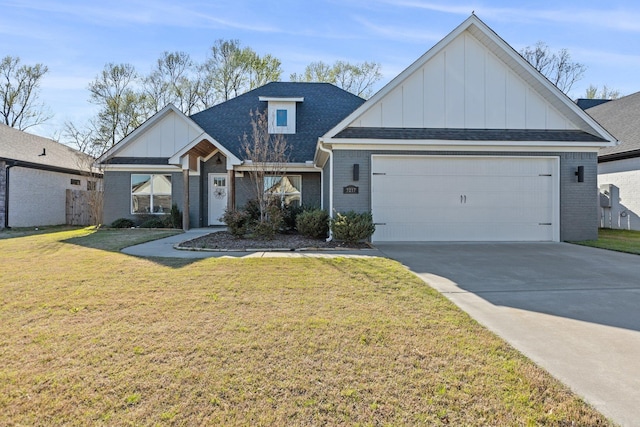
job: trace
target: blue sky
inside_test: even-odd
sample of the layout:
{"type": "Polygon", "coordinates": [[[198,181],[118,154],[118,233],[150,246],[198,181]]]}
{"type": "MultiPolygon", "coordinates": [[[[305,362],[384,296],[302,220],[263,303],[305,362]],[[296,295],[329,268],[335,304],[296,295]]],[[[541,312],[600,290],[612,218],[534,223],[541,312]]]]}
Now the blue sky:
{"type": "Polygon", "coordinates": [[[44,136],[56,136],[65,121],[81,124],[96,110],[88,101],[87,86],[108,62],[133,64],[140,73],[147,74],[163,51],[186,51],[195,61],[203,61],[216,39],[237,39],[260,54],[271,54],[282,61],[282,80],[288,80],[291,73],[302,72],[308,63],[320,60],[330,63],[340,59],[352,62],[373,61],[380,63],[384,77],[376,89],[384,85],[468,17],[472,11],[517,50],[543,40],[554,50],[567,47],[574,60],[588,66],[584,78],[576,84],[570,94],[573,98],[582,96],[589,84],[604,85],[627,94],[640,91],[640,3],[636,0],[598,0],[535,1],[471,0],[467,1],[427,0],[182,0],[106,0],[99,2],[84,0],[0,0],[0,56],[19,56],[25,64],[43,63],[50,68],[42,83],[41,99],[55,116],[48,124],[29,130],[44,136]]]}

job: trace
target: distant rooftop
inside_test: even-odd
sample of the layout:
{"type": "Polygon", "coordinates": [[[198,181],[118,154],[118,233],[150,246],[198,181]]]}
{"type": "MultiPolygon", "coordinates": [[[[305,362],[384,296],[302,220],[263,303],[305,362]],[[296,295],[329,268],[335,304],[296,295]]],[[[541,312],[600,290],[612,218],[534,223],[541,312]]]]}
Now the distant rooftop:
{"type": "Polygon", "coordinates": [[[596,106],[607,102],[611,101],[611,99],[594,99],[580,98],[576,100],[576,104],[583,110],[585,110],[596,106]]]}

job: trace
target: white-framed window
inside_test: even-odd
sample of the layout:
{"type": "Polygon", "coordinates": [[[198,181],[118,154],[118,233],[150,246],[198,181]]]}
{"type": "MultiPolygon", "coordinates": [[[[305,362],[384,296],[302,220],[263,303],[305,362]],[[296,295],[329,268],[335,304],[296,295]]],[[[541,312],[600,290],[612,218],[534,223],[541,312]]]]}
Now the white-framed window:
{"type": "Polygon", "coordinates": [[[301,206],[302,175],[273,175],[264,177],[264,188],[266,193],[279,197],[282,203],[286,205],[301,206]]]}
{"type": "Polygon", "coordinates": [[[131,174],[131,212],[134,214],[148,214],[152,213],[157,214],[166,213],[170,212],[172,203],[171,196],[171,175],[155,174],[131,174]]]}
{"type": "Polygon", "coordinates": [[[276,126],[279,127],[287,127],[287,110],[285,109],[277,109],[276,112],[276,126]]]}

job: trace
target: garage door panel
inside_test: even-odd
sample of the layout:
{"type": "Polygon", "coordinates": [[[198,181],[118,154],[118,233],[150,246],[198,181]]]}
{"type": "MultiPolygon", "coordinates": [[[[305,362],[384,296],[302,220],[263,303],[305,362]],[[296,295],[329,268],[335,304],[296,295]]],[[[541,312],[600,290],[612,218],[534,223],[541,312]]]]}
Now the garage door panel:
{"type": "Polygon", "coordinates": [[[556,196],[554,174],[557,167],[556,158],[520,158],[401,156],[372,156],[372,209],[374,220],[378,225],[373,239],[379,241],[413,241],[482,240],[490,241],[529,240],[554,240],[554,227],[549,225],[553,223],[555,205],[553,201],[556,196]]]}

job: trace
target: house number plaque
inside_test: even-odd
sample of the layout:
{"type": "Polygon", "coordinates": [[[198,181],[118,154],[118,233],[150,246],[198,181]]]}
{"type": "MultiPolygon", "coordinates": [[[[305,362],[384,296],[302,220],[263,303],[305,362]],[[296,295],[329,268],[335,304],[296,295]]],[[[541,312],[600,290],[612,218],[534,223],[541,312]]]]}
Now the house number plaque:
{"type": "Polygon", "coordinates": [[[359,192],[359,187],[354,185],[349,185],[344,187],[343,188],[343,194],[358,194],[359,192]]]}

